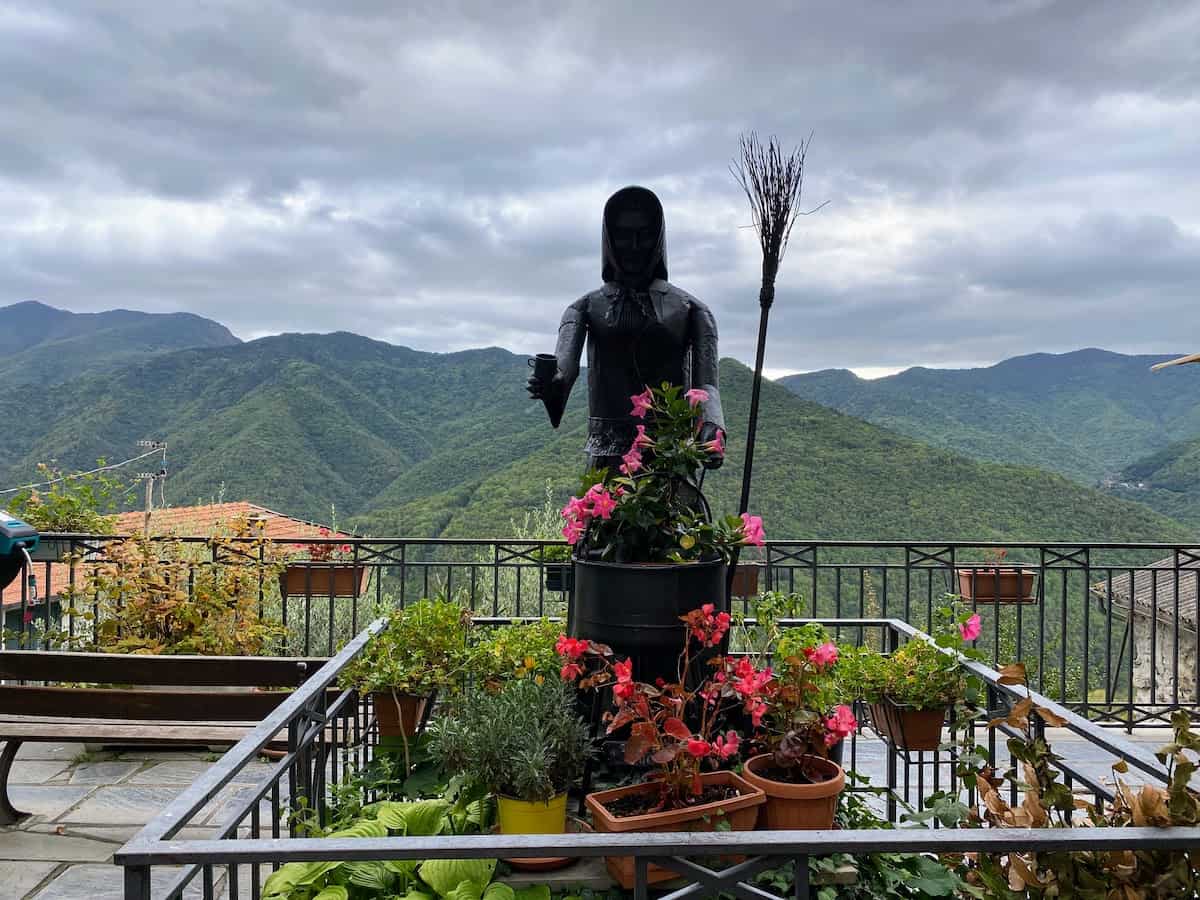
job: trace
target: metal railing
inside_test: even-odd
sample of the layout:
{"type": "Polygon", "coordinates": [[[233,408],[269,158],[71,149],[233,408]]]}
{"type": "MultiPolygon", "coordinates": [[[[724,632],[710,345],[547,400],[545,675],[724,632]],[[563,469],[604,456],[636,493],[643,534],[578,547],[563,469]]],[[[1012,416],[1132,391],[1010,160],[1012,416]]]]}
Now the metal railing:
{"type": "MultiPolygon", "coordinates": [[[[1024,660],[1032,686],[1088,718],[1128,728],[1166,724],[1174,708],[1200,712],[1200,631],[1197,627],[1197,597],[1200,593],[1200,549],[1171,544],[983,542],[773,541],[742,556],[748,574],[760,576],[758,587],[798,593],[811,617],[893,617],[927,630],[945,593],[962,593],[981,615],[984,632],[977,645],[994,665],[1024,660]],[[1008,554],[1002,567],[985,561],[998,547],[1008,554]],[[1015,589],[1009,574],[1018,569],[1015,589]]],[[[285,624],[287,635],[273,653],[330,654],[378,614],[422,596],[445,595],[486,616],[563,615],[571,580],[546,556],[564,545],[554,541],[487,539],[351,539],[325,541],[351,547],[342,564],[361,574],[360,587],[345,597],[324,575],[331,563],[301,563],[303,587],[284,596],[276,579],[260,580],[259,607],[285,624]]],[[[35,564],[41,602],[32,604],[21,579],[2,595],[10,645],[46,646],[38,637],[53,625],[72,635],[84,627],[80,614],[92,612],[92,623],[103,614],[98,596],[73,615],[44,599],[67,585],[83,585],[87,566],[115,538],[107,536],[52,535],[79,561],[69,566],[44,561],[35,564]]],[[[178,539],[196,554],[195,566],[247,563],[227,548],[210,546],[203,538],[178,539]]],[[[308,537],[271,541],[294,553],[293,545],[323,543],[308,537]]]]}
{"type": "MultiPolygon", "coordinates": [[[[732,895],[763,900],[777,897],[750,881],[765,868],[792,865],[796,898],[809,897],[809,858],[837,853],[1003,853],[1012,851],[1190,849],[1200,845],[1200,828],[1018,829],[907,827],[845,831],[510,835],[492,834],[364,839],[298,837],[291,814],[299,810],[325,824],[337,779],[347,766],[358,771],[374,756],[376,735],[369,704],[348,691],[338,694],[326,690],[384,623],[381,619],[356,638],[120,850],[113,860],[125,870],[125,900],[178,897],[197,879],[206,900],[220,887],[231,900],[260,897],[263,878],[284,863],[447,858],[508,858],[634,856],[637,899],[647,897],[649,865],[666,867],[689,883],[670,897],[732,895]],[[249,792],[227,804],[229,812],[211,840],[175,840],[181,830],[197,821],[271,741],[287,734],[288,754],[249,792]],[[748,856],[744,861],[722,869],[709,867],[709,857],[748,856]],[[172,865],[183,870],[156,883],[154,873],[172,865]]],[[[1063,730],[1086,751],[1073,758],[1066,739],[1056,745],[1067,784],[1101,804],[1112,800],[1112,792],[1089,771],[1098,751],[1125,764],[1147,782],[1166,785],[1170,774],[1151,754],[1036,692],[1003,683],[1000,673],[978,662],[963,663],[986,684],[990,715],[1002,715],[1015,703],[1028,697],[1064,721],[1063,730]]],[[[918,809],[928,788],[938,790],[937,775],[955,761],[954,751],[906,752],[884,741],[888,819],[894,822],[915,791],[918,809]],[[931,772],[932,783],[923,783],[925,771],[931,772]]],[[[822,620],[826,627],[865,637],[875,631],[888,649],[926,636],[898,619],[822,620]]],[[[991,765],[1015,762],[990,732],[984,748],[991,765]]],[[[860,736],[852,736],[847,769],[857,769],[860,736]]],[[[785,627],[805,624],[806,620],[786,620],[785,627]]],[[[966,722],[973,743],[974,718],[966,722]]],[[[964,791],[968,803],[974,803],[974,791],[964,791]]]]}

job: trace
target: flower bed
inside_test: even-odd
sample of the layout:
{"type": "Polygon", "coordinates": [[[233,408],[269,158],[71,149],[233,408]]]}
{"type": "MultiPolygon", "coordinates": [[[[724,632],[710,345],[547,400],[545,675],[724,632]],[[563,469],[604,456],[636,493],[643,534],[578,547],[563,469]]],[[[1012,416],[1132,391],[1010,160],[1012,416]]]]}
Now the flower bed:
{"type": "MultiPolygon", "coordinates": [[[[427,734],[414,735],[405,755],[368,741],[366,746],[333,740],[326,725],[305,730],[304,723],[358,716],[348,690],[343,713],[326,707],[321,685],[354,672],[351,661],[395,647],[395,623],[378,622],[261,727],[263,737],[294,721],[308,740],[225,825],[225,837],[249,825],[251,839],[229,840],[229,856],[208,847],[195,857],[174,843],[164,861],[246,862],[288,858],[286,849],[254,840],[264,836],[257,800],[290,778],[298,785],[289,810],[296,851],[305,853],[269,878],[263,896],[275,900],[363,900],[387,897],[516,900],[510,869],[529,855],[568,865],[577,856],[606,856],[614,879],[631,890],[680,873],[723,891],[737,879],[776,895],[791,895],[797,879],[821,879],[851,861],[854,885],[822,886],[820,897],[1040,897],[1070,879],[1133,888],[1126,896],[1190,896],[1196,885],[1191,848],[1200,845],[1196,797],[1186,788],[1200,743],[1183,716],[1161,766],[1130,750],[1128,760],[1163,786],[1098,794],[1083,811],[1061,775],[1074,771],[1049,751],[1041,726],[1069,727],[1088,737],[1093,727],[1023,687],[1019,665],[994,673],[958,653],[976,636],[977,620],[947,604],[942,634],[931,640],[890,619],[855,626],[881,632],[862,649],[832,640],[824,626],[774,617],[763,641],[743,657],[719,653],[733,630],[763,627],[753,617],[740,620],[701,605],[680,622],[678,677],[658,683],[639,682],[631,664],[600,644],[558,633],[554,623],[539,622],[481,634],[466,615],[441,606],[445,648],[462,641],[427,734]],[[926,785],[905,818],[912,827],[935,818],[944,829],[894,828],[901,816],[880,817],[854,770],[859,733],[852,709],[866,684],[898,689],[912,678],[926,680],[925,690],[962,706],[959,731],[936,752],[899,757],[907,785],[930,760],[953,767],[953,781],[926,785]],[[826,811],[809,842],[790,820],[767,813],[771,800],[808,801],[826,811]],[[564,824],[555,803],[589,789],[590,836],[564,824]],[[987,723],[966,712],[971,680],[979,680],[1006,712],[987,723]],[[585,726],[592,708],[603,713],[597,741],[620,741],[621,757],[598,754],[585,726]],[[984,727],[1006,735],[1014,769],[1006,771],[992,743],[975,736],[984,727]],[[527,803],[515,825],[497,826],[497,798],[527,803]],[[1088,843],[1057,833],[1085,818],[1105,829],[1088,843]],[[317,777],[328,754],[341,777],[335,791],[317,777]],[[1016,828],[1046,829],[1045,839],[1028,831],[1004,845],[1002,831],[1016,828]],[[1150,894],[1151,878],[1170,878],[1171,894],[1150,894]],[[879,655],[870,645],[890,646],[895,638],[909,638],[895,653],[879,655]],[[845,769],[828,759],[835,747],[847,744],[845,769]],[[775,853],[803,859],[800,869],[768,859],[775,853]],[[702,874],[683,858],[713,856],[702,874]],[[1025,796],[1022,803],[1009,806],[1009,785],[1025,796]],[[552,821],[528,825],[544,806],[552,821]],[[856,845],[879,854],[845,857],[856,845]]],[[[221,774],[200,781],[145,835],[120,855],[134,869],[154,861],[155,843],[254,755],[249,744],[221,774]]],[[[881,796],[901,806],[895,769],[881,796]]],[[[1100,734],[1096,747],[1112,748],[1120,740],[1100,734]]],[[[766,597],[763,620],[771,620],[772,597],[766,597]]]]}

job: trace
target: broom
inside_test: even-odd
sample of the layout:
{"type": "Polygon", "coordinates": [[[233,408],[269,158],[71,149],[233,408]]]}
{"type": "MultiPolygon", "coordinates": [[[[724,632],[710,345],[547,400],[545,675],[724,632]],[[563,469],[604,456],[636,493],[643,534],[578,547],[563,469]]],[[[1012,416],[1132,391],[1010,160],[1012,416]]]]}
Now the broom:
{"type": "MultiPolygon", "coordinates": [[[[758,235],[762,253],[762,280],[759,294],[760,314],[755,365],[739,509],[739,515],[748,512],[767,330],[770,309],[774,300],[776,278],[797,216],[813,214],[828,202],[802,213],[799,208],[806,155],[812,136],[790,152],[785,153],[777,138],[772,136],[764,147],[755,132],[739,136],[739,155],[730,165],[731,174],[749,199],[753,226],[758,235]]],[[[726,600],[732,603],[732,587],[740,550],[736,547],[727,575],[726,600]]]]}

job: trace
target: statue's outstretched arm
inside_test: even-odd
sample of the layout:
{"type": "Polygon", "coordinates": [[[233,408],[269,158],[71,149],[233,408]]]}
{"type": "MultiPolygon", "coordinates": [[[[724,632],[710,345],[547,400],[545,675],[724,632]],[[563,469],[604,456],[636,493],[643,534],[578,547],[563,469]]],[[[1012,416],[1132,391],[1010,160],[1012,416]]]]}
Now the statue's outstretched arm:
{"type": "Polygon", "coordinates": [[[560,421],[572,388],[579,374],[581,357],[587,333],[586,318],[587,300],[585,296],[572,304],[564,313],[560,323],[555,353],[557,364],[556,374],[549,384],[544,384],[535,378],[530,378],[530,394],[543,400],[552,424],[556,427],[560,421]]]}

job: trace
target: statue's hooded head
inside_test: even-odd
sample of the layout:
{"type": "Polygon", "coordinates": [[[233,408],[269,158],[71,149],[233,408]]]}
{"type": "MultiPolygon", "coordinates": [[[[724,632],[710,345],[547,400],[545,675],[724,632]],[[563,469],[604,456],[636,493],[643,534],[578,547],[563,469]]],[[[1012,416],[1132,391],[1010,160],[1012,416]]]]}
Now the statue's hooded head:
{"type": "Polygon", "coordinates": [[[610,197],[605,206],[602,229],[602,277],[604,282],[615,282],[638,289],[643,289],[656,278],[668,279],[665,252],[665,225],[661,203],[652,191],[638,186],[629,186],[618,191],[610,197]]]}

